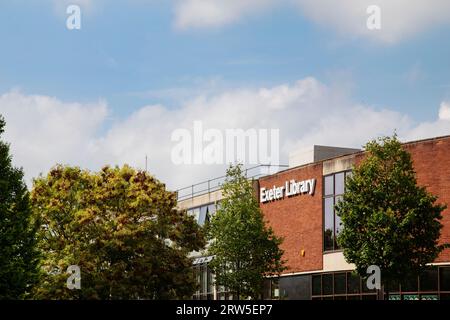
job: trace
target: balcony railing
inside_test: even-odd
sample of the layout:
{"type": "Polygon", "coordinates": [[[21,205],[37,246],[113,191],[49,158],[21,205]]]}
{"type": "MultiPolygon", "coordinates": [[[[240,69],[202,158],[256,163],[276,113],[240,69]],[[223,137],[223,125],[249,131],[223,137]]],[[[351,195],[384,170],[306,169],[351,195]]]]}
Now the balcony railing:
{"type": "MultiPolygon", "coordinates": [[[[222,176],[212,179],[208,180],[186,187],[176,190],[178,201],[181,201],[194,198],[195,197],[213,192],[221,189],[224,182],[227,176],[222,176]]],[[[245,176],[249,179],[258,179],[262,177],[276,173],[283,169],[290,167],[287,165],[260,165],[245,169],[245,176]]]]}

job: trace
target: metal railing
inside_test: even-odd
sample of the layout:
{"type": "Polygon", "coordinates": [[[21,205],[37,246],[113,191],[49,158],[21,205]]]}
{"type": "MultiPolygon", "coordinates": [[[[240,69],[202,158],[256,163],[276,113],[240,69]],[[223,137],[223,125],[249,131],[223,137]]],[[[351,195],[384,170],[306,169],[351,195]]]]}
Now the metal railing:
{"type": "MultiPolygon", "coordinates": [[[[226,178],[226,176],[222,176],[212,179],[208,180],[186,187],[176,190],[178,201],[181,201],[194,198],[194,197],[210,193],[221,189],[222,185],[226,178]]],[[[249,179],[256,179],[272,174],[277,173],[281,169],[290,167],[287,165],[272,165],[260,165],[253,167],[245,169],[245,176],[249,179]]]]}

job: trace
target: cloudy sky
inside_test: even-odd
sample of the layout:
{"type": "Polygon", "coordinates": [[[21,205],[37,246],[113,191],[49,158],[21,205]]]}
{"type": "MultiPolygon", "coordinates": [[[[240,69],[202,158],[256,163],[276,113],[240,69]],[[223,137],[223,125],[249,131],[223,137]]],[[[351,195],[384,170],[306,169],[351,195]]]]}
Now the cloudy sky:
{"type": "Polygon", "coordinates": [[[450,0],[346,0],[77,0],[5,0],[0,2],[0,112],[7,120],[6,140],[10,142],[15,164],[24,168],[28,182],[57,163],[76,165],[95,170],[106,164],[120,165],[127,163],[139,168],[144,168],[146,154],[149,158],[148,169],[173,189],[224,174],[222,165],[174,165],[171,161],[171,133],[177,128],[192,130],[194,121],[201,120],[205,128],[280,129],[281,162],[286,164],[289,151],[315,144],[360,147],[368,139],[395,132],[405,141],[450,134],[450,0]],[[82,30],[66,29],[67,4],[79,4],[82,11],[82,30]],[[366,26],[368,6],[374,4],[381,8],[381,30],[369,30],[366,26]]]}

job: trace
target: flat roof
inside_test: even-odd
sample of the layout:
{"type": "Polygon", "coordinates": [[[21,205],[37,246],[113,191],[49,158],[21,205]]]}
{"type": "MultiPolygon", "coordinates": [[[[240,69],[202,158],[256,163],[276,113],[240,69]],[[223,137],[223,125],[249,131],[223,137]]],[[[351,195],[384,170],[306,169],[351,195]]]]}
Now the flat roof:
{"type": "MultiPolygon", "coordinates": [[[[324,159],[310,163],[305,164],[281,170],[276,173],[264,176],[259,177],[258,180],[270,179],[270,178],[279,174],[283,174],[292,170],[293,170],[319,164],[324,162],[349,156],[354,155],[360,154],[366,152],[365,150],[357,150],[359,151],[351,152],[344,154],[324,159]]],[[[411,145],[419,143],[423,143],[428,141],[432,141],[446,139],[450,139],[450,135],[441,136],[416,140],[406,142],[402,142],[402,145],[411,145]]],[[[183,190],[192,186],[192,185],[186,186],[188,187],[178,189],[177,191],[183,190]]],[[[209,180],[211,181],[219,178],[209,180]]],[[[278,167],[283,167],[282,165],[278,167]]],[[[198,185],[197,183],[193,185],[198,185]]]]}
{"type": "MultiPolygon", "coordinates": [[[[364,150],[360,150],[358,151],[352,152],[333,157],[328,158],[313,162],[289,168],[284,170],[278,171],[278,172],[274,174],[261,177],[259,180],[270,179],[270,178],[279,174],[283,174],[293,170],[319,164],[324,162],[349,156],[363,153],[367,152],[364,150]]],[[[439,140],[446,139],[450,139],[450,135],[444,135],[446,136],[441,136],[410,141],[402,143],[402,145],[406,145],[405,146],[419,143],[423,143],[429,141],[439,140]]]]}

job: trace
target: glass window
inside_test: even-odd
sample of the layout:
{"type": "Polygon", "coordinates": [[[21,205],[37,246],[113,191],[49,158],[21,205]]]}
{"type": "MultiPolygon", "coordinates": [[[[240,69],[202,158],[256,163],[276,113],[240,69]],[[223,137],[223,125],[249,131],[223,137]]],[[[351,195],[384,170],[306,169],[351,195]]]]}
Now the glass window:
{"type": "Polygon", "coordinates": [[[189,216],[190,215],[193,216],[195,221],[199,222],[200,212],[200,208],[195,208],[188,211],[189,216]]]}
{"type": "Polygon", "coordinates": [[[440,291],[450,291],[450,267],[441,267],[440,270],[440,291]]]}
{"type": "Polygon", "coordinates": [[[335,190],[334,194],[337,195],[339,195],[344,194],[345,186],[345,174],[346,173],[342,172],[335,175],[335,190]]]}
{"type": "Polygon", "coordinates": [[[356,274],[354,274],[350,272],[348,275],[347,280],[348,278],[348,292],[349,294],[353,294],[360,293],[360,276],[356,274]]]}
{"type": "Polygon", "coordinates": [[[272,295],[272,299],[276,299],[280,297],[280,292],[279,283],[278,281],[274,281],[273,283],[272,281],[272,291],[271,289],[272,293],[271,293],[272,295]]]}
{"type": "Polygon", "coordinates": [[[324,201],[324,216],[325,214],[324,221],[324,249],[325,251],[334,249],[334,199],[332,198],[326,198],[324,201]]]}
{"type": "Polygon", "coordinates": [[[212,204],[208,206],[208,212],[210,217],[214,216],[216,212],[216,205],[214,204],[212,204]]]}
{"type": "Polygon", "coordinates": [[[342,231],[343,227],[341,218],[336,214],[336,210],[334,210],[334,205],[343,200],[343,196],[345,191],[345,180],[348,172],[342,172],[324,177],[324,201],[323,205],[324,217],[324,251],[338,250],[339,248],[337,244],[336,239],[340,232],[342,231]]]}
{"type": "MultiPolygon", "coordinates": [[[[335,237],[337,237],[343,229],[342,220],[336,213],[335,215],[335,237]]],[[[336,204],[343,200],[343,198],[342,196],[338,196],[335,198],[335,202],[336,204]]],[[[337,245],[336,243],[336,247],[337,249],[337,245]]]]}
{"type": "Polygon", "coordinates": [[[200,207],[199,219],[198,220],[199,225],[203,226],[205,222],[207,216],[208,210],[208,206],[204,206],[200,207]]]}
{"type": "Polygon", "coordinates": [[[389,293],[399,292],[400,290],[399,286],[399,282],[397,281],[390,281],[388,285],[389,293]]]}
{"type": "Polygon", "coordinates": [[[321,276],[319,275],[314,275],[316,276],[312,276],[312,295],[321,295],[321,276]]]}
{"type": "Polygon", "coordinates": [[[334,275],[334,293],[337,294],[346,294],[346,274],[344,273],[338,273],[334,275]]]}
{"type": "Polygon", "coordinates": [[[404,281],[402,282],[401,287],[402,292],[417,292],[418,290],[418,278],[414,276],[409,277],[404,281]]]}
{"type": "Polygon", "coordinates": [[[324,187],[325,196],[333,195],[334,193],[334,176],[332,175],[325,177],[325,189],[324,187]]]}
{"type": "Polygon", "coordinates": [[[208,267],[207,266],[208,278],[208,293],[212,293],[214,292],[213,279],[213,273],[212,273],[210,268],[208,267]]]}
{"type": "Polygon", "coordinates": [[[333,275],[331,274],[326,274],[322,276],[323,295],[332,295],[333,293],[333,275]]]}
{"type": "Polygon", "coordinates": [[[204,223],[209,223],[211,219],[211,216],[209,212],[209,210],[208,208],[206,215],[204,223]]]}
{"type": "Polygon", "coordinates": [[[438,291],[438,270],[436,269],[431,269],[424,271],[420,276],[420,291],[438,291]]]}
{"type": "Polygon", "coordinates": [[[200,288],[199,295],[201,296],[200,299],[204,299],[205,298],[204,296],[207,292],[207,275],[206,268],[204,264],[201,264],[199,268],[200,276],[200,284],[199,282],[200,288]]]}

